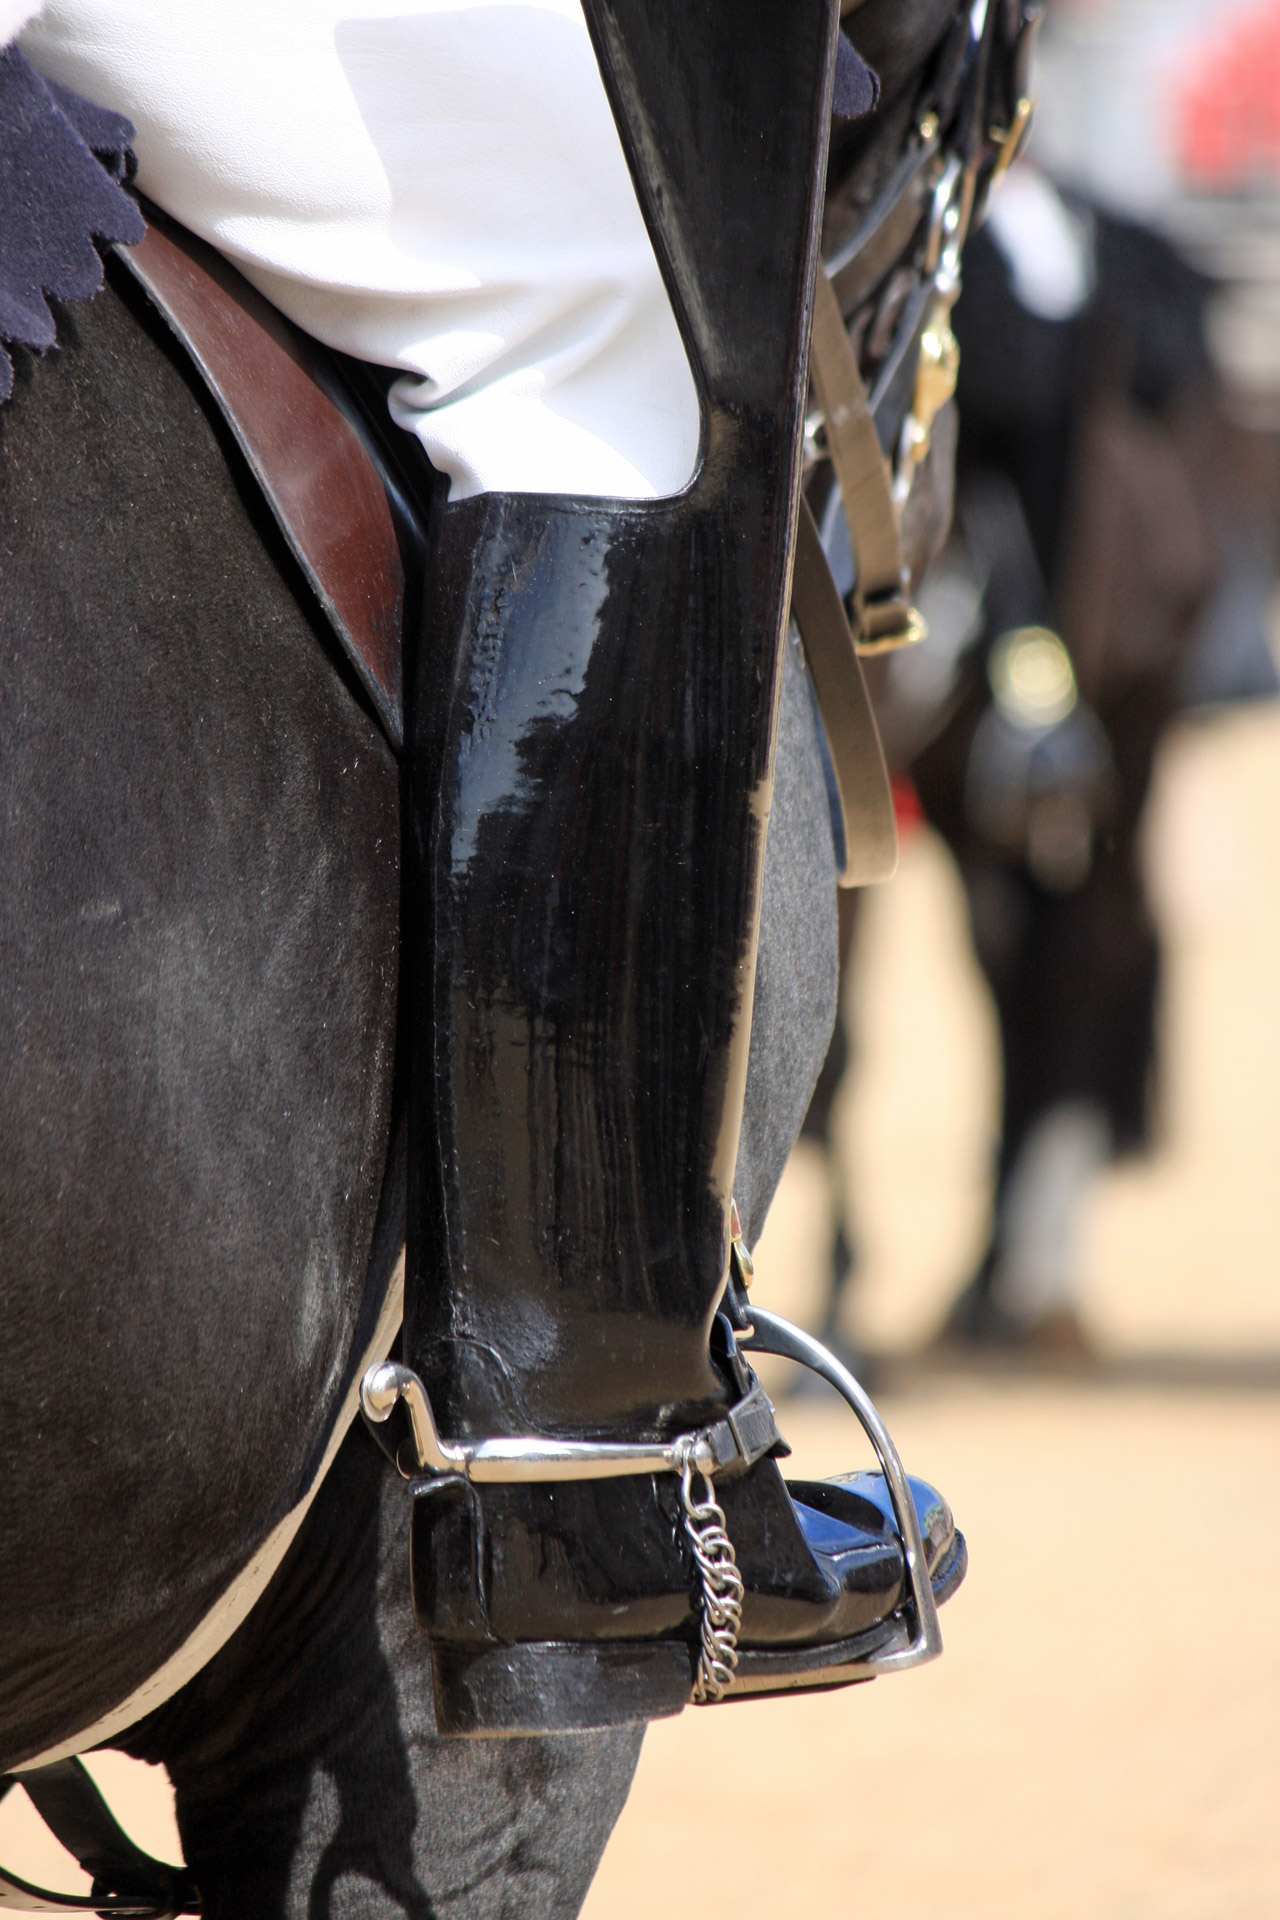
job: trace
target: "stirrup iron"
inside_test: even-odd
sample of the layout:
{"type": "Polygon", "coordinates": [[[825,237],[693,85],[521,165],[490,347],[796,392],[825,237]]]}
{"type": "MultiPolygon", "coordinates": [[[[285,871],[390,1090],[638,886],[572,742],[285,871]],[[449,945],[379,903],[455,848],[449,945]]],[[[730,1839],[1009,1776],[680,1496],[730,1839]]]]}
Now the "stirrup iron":
{"type": "MultiPolygon", "coordinates": [[[[397,1453],[397,1465],[407,1479],[454,1474],[476,1484],[505,1485],[601,1480],[664,1472],[680,1476],[684,1524],[700,1577],[699,1613],[702,1648],[692,1698],[697,1705],[724,1699],[733,1685],[743,1590],[723,1512],[713,1496],[713,1476],[730,1466],[752,1466],[782,1442],[772,1405],[757,1379],[723,1419],[664,1443],[565,1442],[534,1436],[453,1442],[440,1439],[426,1390],[417,1374],[401,1363],[386,1361],[367,1369],[360,1386],[361,1409],[370,1426],[381,1426],[401,1404],[409,1418],[410,1438],[397,1453]],[[691,1482],[696,1473],[704,1482],[703,1499],[694,1499],[691,1482]]],[[[749,1323],[749,1339],[737,1343],[740,1351],[766,1353],[796,1361],[825,1379],[848,1404],[871,1442],[885,1480],[904,1563],[915,1632],[909,1644],[849,1664],[849,1678],[906,1670],[936,1658],[943,1650],[941,1631],[915,1504],[901,1459],[878,1410],[862,1386],[822,1343],[782,1317],[755,1306],[735,1291],[734,1307],[749,1323]]]]}

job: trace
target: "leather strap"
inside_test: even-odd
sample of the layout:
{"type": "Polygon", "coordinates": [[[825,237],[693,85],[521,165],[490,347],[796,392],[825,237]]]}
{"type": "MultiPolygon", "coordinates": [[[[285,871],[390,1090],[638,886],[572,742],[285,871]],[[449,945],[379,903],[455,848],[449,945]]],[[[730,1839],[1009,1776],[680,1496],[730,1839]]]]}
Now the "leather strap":
{"type": "Polygon", "coordinates": [[[887,880],[896,870],[898,851],[895,812],[883,751],[863,677],[861,665],[838,588],[832,576],[810,508],[802,494],[798,522],[791,608],[801,633],[835,769],[845,827],[845,867],[839,877],[841,886],[852,887],[887,880]]]}
{"type": "Polygon", "coordinates": [[[828,449],[843,501],[858,570],[853,596],[859,646],[877,650],[885,641],[905,637],[911,626],[897,516],[875,420],[835,292],[825,271],[818,273],[816,285],[811,360],[812,381],[825,419],[828,449]]]}
{"type": "Polygon", "coordinates": [[[202,1911],[199,1895],[188,1873],[146,1854],[120,1827],[81,1760],[70,1758],[17,1775],[0,1776],[0,1799],[14,1786],[21,1785],[51,1831],[94,1882],[89,1896],[70,1895],[38,1887],[0,1869],[0,1911],[55,1914],[94,1913],[133,1916],[135,1920],[168,1920],[202,1911]]]}
{"type": "Polygon", "coordinates": [[[905,255],[943,168],[936,131],[903,153],[872,205],[853,230],[825,260],[826,269],[843,310],[852,313],[864,303],[905,255]]]}
{"type": "Polygon", "coordinates": [[[351,415],[339,403],[321,350],[290,324],[214,249],[149,207],[147,233],[141,244],[116,250],[183,345],[228,424],[269,506],[397,750],[403,743],[402,627],[406,580],[384,477],[351,415]]]}

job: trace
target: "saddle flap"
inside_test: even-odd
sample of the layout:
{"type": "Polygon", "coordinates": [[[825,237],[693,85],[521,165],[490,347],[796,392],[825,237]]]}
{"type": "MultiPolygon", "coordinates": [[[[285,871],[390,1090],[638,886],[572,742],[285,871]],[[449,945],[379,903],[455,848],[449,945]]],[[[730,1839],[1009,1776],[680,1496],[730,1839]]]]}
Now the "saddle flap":
{"type": "Polygon", "coordinates": [[[230,428],[266,500],[397,751],[403,744],[402,636],[405,574],[387,489],[368,445],[336,399],[319,349],[289,323],[215,250],[149,206],[145,239],[117,252],[187,351],[230,428]]]}

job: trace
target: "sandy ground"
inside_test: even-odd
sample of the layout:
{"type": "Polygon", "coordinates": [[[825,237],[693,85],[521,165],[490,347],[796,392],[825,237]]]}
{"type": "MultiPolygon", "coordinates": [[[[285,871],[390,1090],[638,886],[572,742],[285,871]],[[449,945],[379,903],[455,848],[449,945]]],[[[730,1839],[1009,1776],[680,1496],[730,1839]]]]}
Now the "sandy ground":
{"type": "MultiPolygon", "coordinates": [[[[971,1543],[971,1577],[942,1617],[948,1653],[936,1667],[822,1698],[691,1711],[650,1731],[635,1787],[584,1911],[588,1920],[693,1920],[879,1911],[908,1920],[1267,1920],[1280,1914],[1280,1532],[1271,1521],[1280,1474],[1280,746],[1280,714],[1255,712],[1184,729],[1166,752],[1150,822],[1151,876],[1169,941],[1164,1117],[1158,1153],[1106,1176],[1087,1221],[1085,1302],[1104,1362],[1081,1376],[952,1373],[900,1357],[888,1365],[878,1397],[908,1463],[944,1488],[971,1543]]],[[[841,1115],[842,1166],[856,1200],[861,1277],[850,1332],[904,1357],[928,1335],[984,1238],[995,1096],[991,1012],[966,951],[958,887],[938,847],[923,835],[906,848],[900,878],[868,902],[855,987],[859,1063],[841,1115]]],[[[759,1252],[757,1290],[766,1303],[803,1315],[818,1301],[827,1189],[821,1169],[803,1155],[794,1160],[759,1252]]],[[[849,1419],[818,1400],[790,1398],[781,1411],[802,1471],[843,1468],[865,1457],[849,1419]]],[[[161,1852],[176,1846],[164,1778],[108,1755],[92,1761],[138,1838],[161,1852]]],[[[16,1793],[0,1809],[0,1859],[57,1874],[59,1854],[16,1793]]]]}
{"type": "MultiPolygon", "coordinates": [[[[1255,712],[1184,729],[1166,751],[1149,821],[1149,867],[1168,941],[1163,1117],[1157,1154],[1105,1177],[1087,1220],[1085,1303],[1104,1363],[1085,1376],[962,1375],[899,1361],[876,1396],[908,1463],[944,1489],[971,1544],[971,1575],[942,1617],[947,1654],[936,1666],[825,1698],[696,1710],[650,1730],[635,1787],[585,1909],[586,1920],[694,1920],[716,1911],[751,1920],[829,1911],[890,1913],[898,1920],[1268,1920],[1280,1914],[1280,1532],[1271,1524],[1280,1460],[1280,715],[1255,712]]],[[[861,1279],[852,1333],[900,1353],[926,1340],[985,1239],[996,1090],[991,1009],[966,948],[959,886],[939,847],[923,836],[906,849],[898,880],[868,900],[854,989],[859,1061],[841,1118],[842,1164],[856,1203],[861,1279]]],[[[827,1187],[818,1163],[796,1156],[760,1247],[756,1292],[784,1311],[812,1313],[818,1302],[827,1187]]],[[[781,1408],[801,1469],[833,1470],[862,1457],[844,1416],[806,1398],[781,1408]]]]}

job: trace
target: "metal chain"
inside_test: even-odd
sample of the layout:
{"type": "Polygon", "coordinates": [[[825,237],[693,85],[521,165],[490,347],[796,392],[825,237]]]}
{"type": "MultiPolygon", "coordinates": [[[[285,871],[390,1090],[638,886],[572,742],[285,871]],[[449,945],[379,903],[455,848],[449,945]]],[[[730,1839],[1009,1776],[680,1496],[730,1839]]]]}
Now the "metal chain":
{"type": "Polygon", "coordinates": [[[719,1702],[732,1684],[738,1662],[737,1642],[745,1590],[723,1511],[716,1500],[710,1478],[699,1470],[704,1496],[700,1501],[693,1498],[694,1444],[692,1435],[681,1462],[681,1493],[684,1528],[698,1568],[700,1584],[700,1628],[701,1646],[692,1699],[697,1705],[719,1702]]]}

